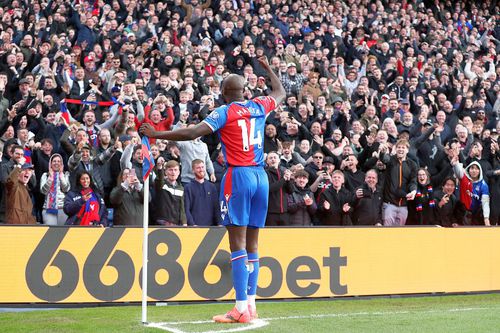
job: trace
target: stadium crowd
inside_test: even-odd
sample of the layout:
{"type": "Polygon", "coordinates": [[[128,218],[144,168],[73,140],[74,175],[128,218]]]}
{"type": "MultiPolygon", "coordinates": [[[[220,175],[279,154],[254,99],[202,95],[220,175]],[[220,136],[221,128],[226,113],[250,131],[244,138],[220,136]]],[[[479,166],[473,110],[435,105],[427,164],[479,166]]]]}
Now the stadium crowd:
{"type": "MultiPolygon", "coordinates": [[[[287,100],[268,116],[265,133],[256,133],[252,143],[264,144],[270,187],[269,211],[266,225],[498,225],[500,206],[492,205],[500,199],[499,137],[500,81],[500,9],[497,1],[293,0],[172,0],[159,1],[115,0],[8,0],[0,5],[0,140],[2,147],[0,178],[0,222],[12,224],[83,225],[142,225],[143,206],[142,155],[138,131],[141,123],[150,123],[158,131],[188,126],[201,121],[223,102],[220,92],[221,81],[231,72],[246,77],[245,97],[249,99],[267,94],[269,81],[256,59],[265,55],[287,91],[287,100]]],[[[221,177],[227,167],[216,134],[186,142],[149,141],[156,166],[151,176],[151,225],[219,225],[221,213],[218,198],[221,177]]]]}

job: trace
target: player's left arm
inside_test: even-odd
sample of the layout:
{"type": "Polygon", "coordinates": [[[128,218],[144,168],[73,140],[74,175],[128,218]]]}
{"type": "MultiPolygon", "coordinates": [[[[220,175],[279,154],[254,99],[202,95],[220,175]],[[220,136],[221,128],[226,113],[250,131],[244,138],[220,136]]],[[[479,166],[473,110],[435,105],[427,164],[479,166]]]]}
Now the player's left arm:
{"type": "MultiPolygon", "coordinates": [[[[271,86],[272,90],[269,95],[274,99],[276,103],[274,107],[276,107],[284,101],[286,97],[286,92],[281,82],[270,66],[266,56],[264,56],[258,59],[259,63],[267,73],[271,81],[271,86]]],[[[265,110],[269,113],[270,111],[265,110]]]]}
{"type": "Polygon", "coordinates": [[[186,141],[193,140],[199,137],[207,135],[212,133],[212,129],[204,122],[201,122],[193,127],[177,129],[172,131],[156,131],[152,125],[147,123],[142,124],[139,130],[141,134],[153,138],[170,140],[179,141],[186,141]]]}

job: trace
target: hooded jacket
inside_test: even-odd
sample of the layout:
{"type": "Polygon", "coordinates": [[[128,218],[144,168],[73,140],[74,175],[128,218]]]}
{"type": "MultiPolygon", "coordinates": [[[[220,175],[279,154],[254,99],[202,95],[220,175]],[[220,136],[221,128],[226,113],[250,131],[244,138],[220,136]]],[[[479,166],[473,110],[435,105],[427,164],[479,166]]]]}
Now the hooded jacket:
{"type": "MultiPolygon", "coordinates": [[[[58,174],[59,181],[58,186],[56,190],[57,192],[56,197],[57,205],[57,209],[62,209],[64,205],[64,201],[66,194],[70,189],[69,175],[68,171],[61,176],[58,174]]],[[[40,185],[40,189],[41,193],[45,196],[44,204],[43,205],[43,209],[48,209],[49,197],[48,195],[51,189],[53,181],[48,172],[44,172],[41,178],[40,185]]],[[[56,153],[51,156],[49,162],[49,168],[54,157],[59,157],[63,160],[61,155],[56,153]]]]}
{"type": "Polygon", "coordinates": [[[455,174],[460,180],[460,201],[464,204],[466,209],[475,215],[480,213],[481,208],[484,218],[489,218],[490,214],[490,205],[489,188],[483,177],[483,172],[480,164],[476,161],[471,163],[464,169],[462,163],[456,163],[453,167],[455,174]],[[479,176],[477,180],[473,181],[469,173],[470,167],[476,165],[479,169],[479,176]]]}

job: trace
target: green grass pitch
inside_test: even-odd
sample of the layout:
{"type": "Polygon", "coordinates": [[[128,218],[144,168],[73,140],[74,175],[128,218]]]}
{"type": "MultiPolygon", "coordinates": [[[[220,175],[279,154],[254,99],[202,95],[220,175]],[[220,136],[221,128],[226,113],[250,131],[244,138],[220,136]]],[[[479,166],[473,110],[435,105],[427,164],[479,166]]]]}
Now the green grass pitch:
{"type": "Polygon", "coordinates": [[[229,325],[211,323],[212,316],[229,310],[233,303],[188,304],[148,307],[148,319],[151,324],[162,328],[145,327],[141,323],[141,306],[123,306],[46,310],[28,312],[0,313],[0,332],[90,332],[94,333],[107,332],[169,332],[178,333],[211,332],[274,332],[278,333],[293,332],[399,332],[472,332],[500,332],[500,294],[479,294],[477,295],[389,298],[319,300],[315,301],[294,301],[258,302],[258,310],[260,319],[252,324],[237,324],[229,325]]]}

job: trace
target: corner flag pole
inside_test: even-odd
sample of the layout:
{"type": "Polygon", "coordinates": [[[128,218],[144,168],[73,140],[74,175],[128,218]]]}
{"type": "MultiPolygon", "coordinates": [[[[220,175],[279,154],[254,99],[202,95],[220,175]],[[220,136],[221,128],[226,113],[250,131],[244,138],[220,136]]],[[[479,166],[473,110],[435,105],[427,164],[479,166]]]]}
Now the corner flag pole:
{"type": "Polygon", "coordinates": [[[149,139],[145,136],[142,137],[141,149],[143,157],[143,168],[142,173],[144,185],[143,190],[144,190],[143,215],[143,253],[142,284],[142,323],[147,325],[147,299],[148,295],[147,291],[148,281],[148,235],[149,213],[149,177],[154,165],[154,159],[150,150],[149,139]]]}
{"type": "Polygon", "coordinates": [[[148,271],[148,237],[149,205],[149,176],[144,181],[144,197],[143,232],[143,256],[142,263],[143,261],[142,276],[142,323],[147,325],[147,301],[148,271]]]}

